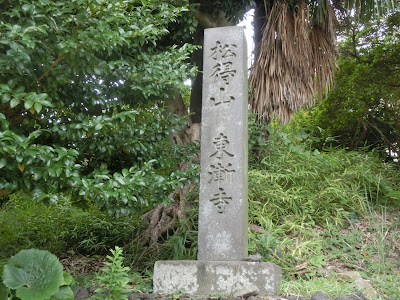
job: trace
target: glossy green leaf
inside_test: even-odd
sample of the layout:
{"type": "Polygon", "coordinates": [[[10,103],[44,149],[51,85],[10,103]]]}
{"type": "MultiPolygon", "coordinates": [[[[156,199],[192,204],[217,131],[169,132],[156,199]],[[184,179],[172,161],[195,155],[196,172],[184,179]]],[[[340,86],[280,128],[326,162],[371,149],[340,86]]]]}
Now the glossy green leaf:
{"type": "Polygon", "coordinates": [[[0,169],[4,167],[7,163],[7,162],[5,158],[1,158],[0,161],[0,169]]]}
{"type": "Polygon", "coordinates": [[[38,112],[39,113],[42,109],[42,103],[38,102],[37,101],[34,105],[34,107],[37,113],[38,112]]]}
{"type": "Polygon", "coordinates": [[[73,278],[72,275],[67,272],[63,271],[63,281],[61,285],[69,285],[73,282],[73,278]]]}
{"type": "Polygon", "coordinates": [[[18,98],[13,98],[10,102],[10,107],[13,108],[17,106],[20,102],[20,99],[18,98]]]}
{"type": "Polygon", "coordinates": [[[32,99],[28,99],[30,100],[26,100],[24,104],[24,108],[27,110],[28,110],[33,106],[34,102],[32,99]]]}
{"type": "Polygon", "coordinates": [[[1,101],[3,104],[8,102],[9,100],[10,102],[11,96],[8,94],[3,94],[1,98],[1,101]]]}

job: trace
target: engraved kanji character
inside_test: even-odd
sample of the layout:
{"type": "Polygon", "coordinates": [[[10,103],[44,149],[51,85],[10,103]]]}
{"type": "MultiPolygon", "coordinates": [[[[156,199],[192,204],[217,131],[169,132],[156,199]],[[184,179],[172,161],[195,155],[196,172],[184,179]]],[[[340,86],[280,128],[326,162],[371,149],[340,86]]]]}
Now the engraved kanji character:
{"type": "Polygon", "coordinates": [[[216,46],[210,49],[213,51],[211,55],[210,56],[215,60],[219,61],[224,58],[234,57],[237,55],[236,54],[233,50],[238,47],[237,46],[233,44],[223,44],[219,41],[217,41],[216,44],[216,46]]]}
{"type": "Polygon", "coordinates": [[[208,172],[211,176],[209,183],[211,183],[211,181],[224,182],[228,179],[228,174],[230,174],[229,179],[230,177],[230,181],[232,181],[232,174],[229,173],[235,173],[235,170],[231,169],[232,170],[228,169],[233,165],[230,163],[229,162],[227,166],[224,166],[220,163],[215,164],[217,165],[210,165],[210,166],[212,170],[208,172]]]}
{"type": "Polygon", "coordinates": [[[216,150],[217,151],[210,155],[210,157],[216,156],[218,159],[222,159],[223,155],[225,154],[229,156],[229,157],[233,157],[234,155],[230,153],[226,150],[229,143],[227,136],[222,133],[221,133],[215,138],[214,139],[213,143],[215,146],[216,150]]]}
{"type": "Polygon", "coordinates": [[[229,78],[235,76],[236,70],[232,69],[234,63],[229,59],[236,56],[236,54],[233,50],[237,46],[233,44],[223,44],[218,40],[215,47],[211,48],[212,52],[211,57],[216,61],[216,65],[213,68],[213,72],[210,77],[215,76],[215,80],[222,80],[225,84],[229,84],[229,78]]]}
{"type": "Polygon", "coordinates": [[[225,88],[221,87],[219,90],[218,95],[215,97],[211,97],[210,100],[214,102],[214,105],[218,105],[222,103],[229,103],[236,99],[232,96],[226,96],[226,92],[225,88]]]}
{"type": "Polygon", "coordinates": [[[213,67],[213,71],[215,71],[209,76],[211,77],[215,76],[216,81],[217,80],[221,79],[224,83],[228,85],[230,82],[229,83],[230,77],[234,76],[236,72],[236,70],[232,69],[233,63],[229,61],[225,62],[217,62],[217,64],[213,67]]]}
{"type": "Polygon", "coordinates": [[[230,197],[226,196],[226,193],[223,188],[219,188],[219,189],[218,193],[214,194],[214,198],[210,199],[211,202],[216,206],[217,210],[217,212],[222,214],[225,210],[225,206],[230,203],[228,202],[233,199],[230,197]]]}

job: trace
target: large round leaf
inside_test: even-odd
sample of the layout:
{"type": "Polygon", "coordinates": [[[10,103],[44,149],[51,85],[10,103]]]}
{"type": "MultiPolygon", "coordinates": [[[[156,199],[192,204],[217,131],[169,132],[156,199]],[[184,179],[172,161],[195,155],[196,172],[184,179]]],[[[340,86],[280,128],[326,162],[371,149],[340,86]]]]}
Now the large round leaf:
{"type": "Polygon", "coordinates": [[[58,291],[60,286],[63,281],[63,272],[61,264],[56,256],[47,251],[34,249],[30,249],[28,250],[23,250],[14,256],[10,258],[9,262],[4,266],[3,277],[3,282],[8,288],[15,289],[17,297],[18,297],[24,300],[40,300],[47,299],[58,291]]]}

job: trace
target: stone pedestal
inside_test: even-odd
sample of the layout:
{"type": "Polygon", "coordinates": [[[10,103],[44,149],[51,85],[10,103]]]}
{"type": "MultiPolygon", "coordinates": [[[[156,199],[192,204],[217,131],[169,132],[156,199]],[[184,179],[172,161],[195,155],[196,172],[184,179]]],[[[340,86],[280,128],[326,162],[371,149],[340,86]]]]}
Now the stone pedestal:
{"type": "Polygon", "coordinates": [[[168,293],[172,294],[179,290],[194,296],[209,296],[215,294],[232,295],[244,289],[253,289],[258,291],[258,296],[270,296],[275,295],[281,280],[281,268],[272,263],[251,262],[237,261],[157,261],[155,265],[153,283],[154,293],[168,293]]]}

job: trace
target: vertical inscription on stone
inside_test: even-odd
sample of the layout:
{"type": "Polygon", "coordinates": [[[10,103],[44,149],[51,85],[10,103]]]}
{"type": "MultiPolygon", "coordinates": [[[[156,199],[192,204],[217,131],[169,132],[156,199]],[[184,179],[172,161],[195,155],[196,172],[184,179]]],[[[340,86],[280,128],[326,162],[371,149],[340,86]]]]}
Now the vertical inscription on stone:
{"type": "Polygon", "coordinates": [[[239,27],[222,27],[205,30],[204,55],[203,93],[200,190],[198,260],[240,260],[247,256],[247,144],[247,59],[246,46],[243,28],[239,27]]]}

